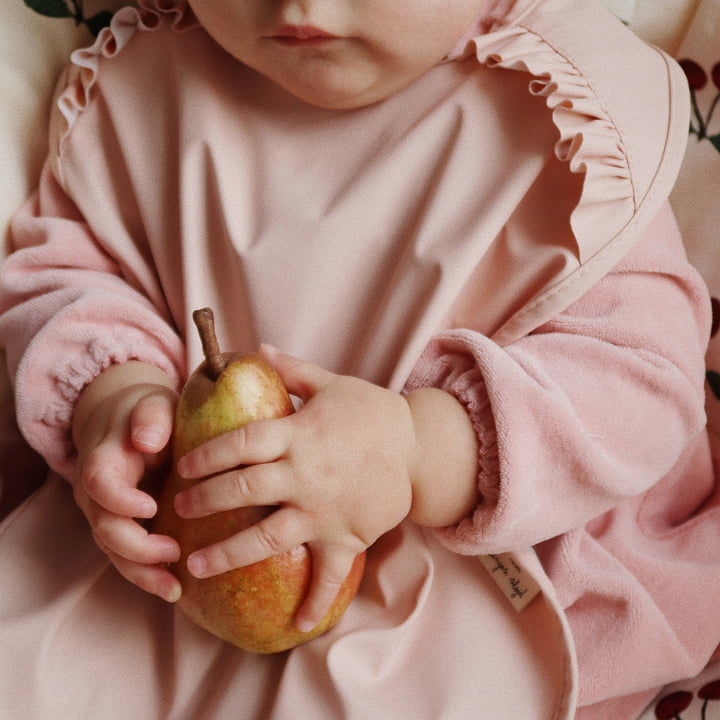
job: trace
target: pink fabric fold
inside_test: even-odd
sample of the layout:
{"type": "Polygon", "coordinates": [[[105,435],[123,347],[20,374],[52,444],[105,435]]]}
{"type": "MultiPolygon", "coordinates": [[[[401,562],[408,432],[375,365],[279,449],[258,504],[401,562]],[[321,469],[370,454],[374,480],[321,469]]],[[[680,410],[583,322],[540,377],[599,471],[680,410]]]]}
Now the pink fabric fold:
{"type": "Polygon", "coordinates": [[[0,698],[9,717],[101,717],[105,720],[185,718],[195,720],[283,720],[300,716],[323,720],[389,717],[407,719],[469,716],[476,712],[496,717],[571,720],[573,713],[574,663],[566,629],[552,605],[550,587],[520,617],[500,594],[476,558],[463,558],[443,550],[412,525],[403,525],[380,540],[373,551],[362,592],[333,631],[288,653],[266,656],[244,653],[191,624],[179,611],[127,584],[110,566],[94,544],[66,485],[56,477],[0,527],[0,573],[11,578],[32,557],[32,571],[23,583],[11,583],[5,589],[0,607],[4,649],[0,656],[0,698]],[[455,588],[471,582],[474,592],[457,594],[455,588]]]}

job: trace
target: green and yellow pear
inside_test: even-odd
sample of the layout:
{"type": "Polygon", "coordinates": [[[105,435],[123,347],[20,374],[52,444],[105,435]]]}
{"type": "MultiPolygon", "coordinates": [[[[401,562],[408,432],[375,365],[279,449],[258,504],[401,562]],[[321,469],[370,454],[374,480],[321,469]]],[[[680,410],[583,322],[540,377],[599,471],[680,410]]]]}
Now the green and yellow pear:
{"type": "Polygon", "coordinates": [[[175,537],[181,548],[181,559],[171,567],[183,586],[182,596],[178,604],[191,620],[215,635],[243,649],[258,653],[277,653],[299,645],[327,631],[337,623],[356,594],[364,571],[365,553],[358,556],[332,607],[318,626],[306,634],[295,628],[294,617],[306,594],[312,580],[312,559],[308,548],[303,545],[260,562],[205,579],[197,579],[187,571],[186,560],[192,552],[224,539],[254,524],[277,508],[273,507],[240,508],[197,519],[183,519],[176,514],[173,505],[175,495],[198,481],[182,479],[175,471],[177,460],[192,449],[213,438],[256,420],[283,417],[294,411],[291,399],[280,377],[271,365],[258,353],[221,353],[218,348],[211,309],[205,308],[194,312],[193,317],[201,337],[205,359],[191,375],[182,391],[177,407],[172,441],[173,465],[159,502],[154,531],[175,537]]]}

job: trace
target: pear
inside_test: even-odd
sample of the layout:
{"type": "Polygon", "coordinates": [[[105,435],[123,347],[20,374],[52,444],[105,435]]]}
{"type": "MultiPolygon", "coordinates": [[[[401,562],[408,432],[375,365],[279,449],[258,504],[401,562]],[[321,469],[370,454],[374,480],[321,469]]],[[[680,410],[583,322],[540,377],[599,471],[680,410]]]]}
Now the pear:
{"type": "Polygon", "coordinates": [[[358,556],[332,607],[317,627],[305,634],[295,627],[294,617],[306,594],[312,580],[312,560],[310,550],[304,545],[257,563],[209,578],[197,579],[187,571],[186,560],[193,551],[224,539],[250,526],[278,508],[272,507],[239,508],[198,519],[182,519],[174,511],[173,502],[175,495],[196,482],[183,479],[174,470],[177,460],[193,448],[217,436],[259,419],[284,417],[294,411],[291,399],[280,377],[261,355],[254,353],[220,353],[215,335],[212,310],[205,308],[192,313],[200,335],[205,359],[191,375],[182,391],[177,407],[172,441],[173,465],[158,504],[158,512],[154,525],[154,531],[175,537],[181,548],[181,559],[170,567],[182,583],[183,593],[178,605],[191,620],[215,635],[245,650],[257,653],[278,653],[299,645],[327,631],[337,623],[358,591],[364,570],[365,553],[358,556]]]}

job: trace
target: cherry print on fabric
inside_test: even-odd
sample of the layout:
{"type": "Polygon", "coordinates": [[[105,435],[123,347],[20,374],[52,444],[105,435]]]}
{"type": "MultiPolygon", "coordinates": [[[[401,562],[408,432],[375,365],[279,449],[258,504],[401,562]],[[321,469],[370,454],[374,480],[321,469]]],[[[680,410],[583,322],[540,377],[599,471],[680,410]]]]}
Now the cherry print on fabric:
{"type": "MultiPolygon", "coordinates": [[[[655,705],[654,714],[657,720],[690,720],[697,717],[701,720],[712,720],[708,714],[711,704],[717,702],[720,708],[720,678],[702,686],[696,693],[698,701],[702,701],[699,708],[699,714],[683,715],[688,709],[695,710],[691,706],[696,697],[692,692],[685,690],[679,690],[662,697],[655,705]]],[[[712,717],[717,717],[713,713],[712,717]]]]}
{"type": "Polygon", "coordinates": [[[693,700],[693,694],[687,691],[676,691],[662,698],[657,704],[655,710],[655,715],[658,720],[671,720],[681,717],[680,713],[687,709],[693,700]]]}
{"type": "MultiPolygon", "coordinates": [[[[706,378],[709,387],[715,398],[720,400],[720,372],[712,369],[706,369],[706,378]]],[[[711,299],[712,318],[711,331],[711,338],[715,337],[720,329],[720,300],[713,296],[711,299]]]]}
{"type": "Polygon", "coordinates": [[[720,99],[720,62],[715,63],[709,74],[699,63],[691,59],[687,58],[678,61],[686,76],[689,84],[694,119],[690,122],[690,135],[696,135],[698,141],[705,139],[709,140],[720,153],[720,133],[709,134],[709,129],[712,118],[720,99]],[[711,102],[707,111],[703,114],[696,94],[706,87],[709,79],[718,90],[711,102]]]}

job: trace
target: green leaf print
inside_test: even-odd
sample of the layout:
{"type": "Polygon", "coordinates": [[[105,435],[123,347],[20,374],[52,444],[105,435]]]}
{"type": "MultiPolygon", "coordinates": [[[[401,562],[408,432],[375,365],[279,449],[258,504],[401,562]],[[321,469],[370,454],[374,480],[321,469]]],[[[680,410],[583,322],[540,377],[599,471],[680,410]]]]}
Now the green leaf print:
{"type": "Polygon", "coordinates": [[[97,36],[101,29],[109,25],[114,13],[108,11],[102,11],[84,21],[88,29],[93,36],[97,36]]]}
{"type": "Polygon", "coordinates": [[[24,0],[26,6],[40,14],[49,17],[60,17],[65,18],[70,17],[74,17],[74,15],[63,0],[24,0]]]}

